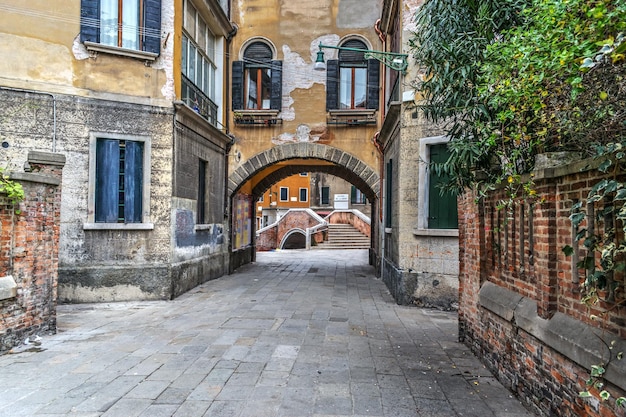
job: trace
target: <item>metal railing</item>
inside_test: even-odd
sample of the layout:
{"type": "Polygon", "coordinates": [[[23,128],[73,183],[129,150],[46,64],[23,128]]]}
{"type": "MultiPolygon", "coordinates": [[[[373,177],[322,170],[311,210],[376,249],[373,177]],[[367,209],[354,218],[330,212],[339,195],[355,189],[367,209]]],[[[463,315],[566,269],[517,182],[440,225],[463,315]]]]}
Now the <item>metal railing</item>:
{"type": "Polygon", "coordinates": [[[186,76],[182,75],[182,101],[197,112],[211,124],[214,126],[219,128],[219,124],[217,115],[218,111],[218,106],[194,84],[186,76]]]}

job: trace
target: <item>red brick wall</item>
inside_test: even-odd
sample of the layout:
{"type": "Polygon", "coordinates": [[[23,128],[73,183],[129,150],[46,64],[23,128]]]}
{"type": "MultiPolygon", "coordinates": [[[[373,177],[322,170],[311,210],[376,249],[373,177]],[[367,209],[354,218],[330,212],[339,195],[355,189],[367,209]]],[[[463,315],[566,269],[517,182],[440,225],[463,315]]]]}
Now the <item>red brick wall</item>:
{"type": "MultiPolygon", "coordinates": [[[[603,330],[611,338],[623,342],[626,337],[626,304],[617,305],[602,300],[596,308],[589,309],[581,303],[580,287],[585,278],[585,271],[576,269],[574,259],[565,255],[562,249],[565,245],[576,246],[569,214],[575,201],[585,200],[592,186],[600,179],[597,170],[581,170],[585,163],[574,166],[543,171],[536,176],[534,189],[537,194],[532,200],[516,200],[510,210],[497,208],[507,197],[505,190],[496,190],[477,203],[475,193],[469,192],[459,198],[459,242],[460,246],[459,307],[459,324],[460,336],[506,384],[518,394],[523,401],[541,415],[560,416],[625,416],[626,408],[616,409],[613,401],[597,402],[580,399],[577,393],[586,389],[585,382],[589,377],[589,369],[527,332],[514,319],[508,320],[481,305],[480,291],[487,281],[535,303],[539,322],[548,323],[557,313],[589,327],[603,330]],[[595,320],[590,317],[610,308],[605,320],[595,320]]],[[[614,384],[607,380],[607,387],[614,396],[623,396],[626,382],[614,384]]],[[[587,254],[582,244],[577,248],[580,260],[587,254]]],[[[624,278],[616,276],[623,283],[624,278]]],[[[600,351],[602,342],[598,339],[600,351]]]]}
{"type": "Polygon", "coordinates": [[[328,222],[332,224],[350,224],[352,225],[363,234],[369,237],[371,236],[371,228],[370,224],[366,222],[358,216],[350,211],[334,211],[329,217],[328,222]]]}
{"type": "MultiPolygon", "coordinates": [[[[256,240],[256,249],[260,251],[265,251],[278,248],[286,234],[295,228],[301,229],[305,233],[306,228],[310,228],[319,224],[320,223],[305,210],[290,210],[281,218],[276,227],[272,227],[257,235],[256,240]]],[[[319,243],[323,236],[319,233],[314,235],[314,239],[319,243]]]]}
{"type": "Polygon", "coordinates": [[[22,342],[27,337],[49,331],[56,332],[56,316],[58,253],[61,195],[61,180],[64,158],[53,157],[51,163],[47,164],[45,154],[38,153],[31,162],[32,174],[26,173],[17,174],[15,178],[24,188],[25,198],[19,205],[19,213],[15,213],[15,207],[4,199],[0,207],[0,219],[2,227],[0,234],[0,276],[12,275],[17,285],[17,297],[0,300],[0,352],[4,352],[22,342]]]}

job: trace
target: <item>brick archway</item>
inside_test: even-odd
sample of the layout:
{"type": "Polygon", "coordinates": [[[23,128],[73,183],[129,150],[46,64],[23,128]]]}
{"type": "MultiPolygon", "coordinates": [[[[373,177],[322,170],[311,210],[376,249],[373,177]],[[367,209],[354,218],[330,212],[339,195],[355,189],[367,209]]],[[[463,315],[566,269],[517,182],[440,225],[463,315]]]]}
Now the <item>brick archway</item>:
{"type": "MultiPolygon", "coordinates": [[[[379,176],[377,172],[352,154],[330,146],[311,143],[296,143],[277,146],[262,152],[249,159],[229,176],[228,187],[228,194],[232,197],[243,184],[255,174],[264,168],[279,162],[294,159],[316,159],[332,163],[334,165],[315,167],[315,170],[329,173],[347,180],[362,190],[370,201],[376,201],[379,193],[379,176]]],[[[255,187],[254,193],[259,195],[272,184],[292,174],[302,171],[305,167],[294,165],[285,167],[275,172],[255,187]]]]}

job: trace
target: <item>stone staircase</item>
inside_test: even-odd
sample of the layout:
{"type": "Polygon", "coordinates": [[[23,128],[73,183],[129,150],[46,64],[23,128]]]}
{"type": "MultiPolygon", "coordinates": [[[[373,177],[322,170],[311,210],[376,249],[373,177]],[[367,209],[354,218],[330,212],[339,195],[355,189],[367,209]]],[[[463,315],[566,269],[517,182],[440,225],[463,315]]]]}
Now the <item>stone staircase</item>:
{"type": "Polygon", "coordinates": [[[349,224],[328,224],[328,240],[315,246],[310,247],[313,249],[366,249],[370,248],[370,238],[349,224]]]}

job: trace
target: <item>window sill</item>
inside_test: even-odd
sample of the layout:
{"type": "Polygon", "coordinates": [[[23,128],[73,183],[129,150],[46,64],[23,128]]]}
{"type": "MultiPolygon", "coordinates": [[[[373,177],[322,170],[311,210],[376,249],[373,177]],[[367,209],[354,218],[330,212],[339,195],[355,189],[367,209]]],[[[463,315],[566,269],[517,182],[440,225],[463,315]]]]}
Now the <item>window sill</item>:
{"type": "Polygon", "coordinates": [[[234,122],[238,125],[269,125],[282,124],[282,119],[278,117],[279,111],[275,110],[261,109],[263,110],[240,110],[234,111],[234,122]]]}
{"type": "Polygon", "coordinates": [[[458,229],[414,229],[412,233],[416,236],[430,236],[451,237],[458,237],[458,229]]]}
{"type": "Polygon", "coordinates": [[[154,223],[90,223],[83,223],[83,230],[154,230],[154,223]]]}
{"type": "Polygon", "coordinates": [[[376,124],[376,117],[375,119],[376,110],[372,109],[337,109],[337,110],[328,110],[329,117],[327,119],[327,124],[342,125],[359,125],[376,124]]]}
{"type": "Polygon", "coordinates": [[[155,61],[159,54],[148,52],[124,48],[116,47],[108,45],[87,41],[83,42],[88,51],[97,53],[100,52],[115,55],[117,55],[140,59],[147,61],[155,61]]]}
{"type": "Polygon", "coordinates": [[[209,230],[211,229],[213,225],[211,224],[197,224],[194,226],[194,230],[197,231],[204,231],[209,230]]]}

